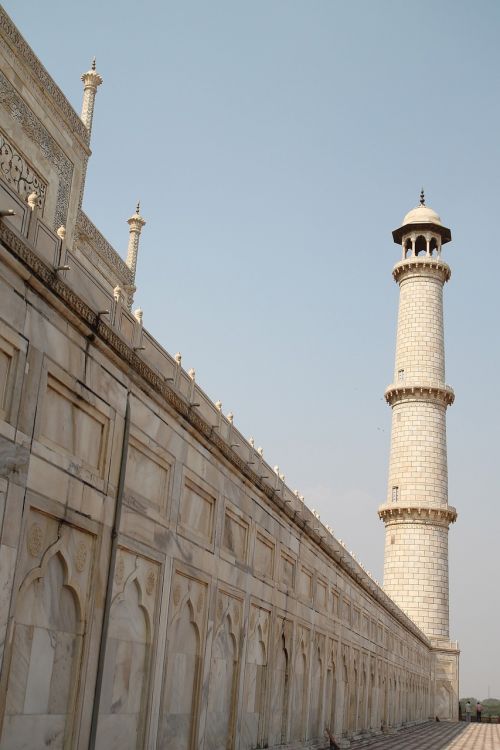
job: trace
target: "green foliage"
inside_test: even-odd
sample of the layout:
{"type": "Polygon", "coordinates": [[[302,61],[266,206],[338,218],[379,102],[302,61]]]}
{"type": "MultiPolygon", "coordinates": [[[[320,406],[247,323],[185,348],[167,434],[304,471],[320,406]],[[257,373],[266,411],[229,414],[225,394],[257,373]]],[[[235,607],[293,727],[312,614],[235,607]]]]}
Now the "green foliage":
{"type": "Polygon", "coordinates": [[[500,716],[500,699],[491,698],[486,700],[482,701],[483,711],[483,716],[500,716]]]}

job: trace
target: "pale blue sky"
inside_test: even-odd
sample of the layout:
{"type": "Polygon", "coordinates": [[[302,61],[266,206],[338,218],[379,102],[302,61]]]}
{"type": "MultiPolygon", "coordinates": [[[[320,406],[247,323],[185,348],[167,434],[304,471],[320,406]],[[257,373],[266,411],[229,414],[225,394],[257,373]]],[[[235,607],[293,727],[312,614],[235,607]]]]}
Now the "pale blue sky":
{"type": "Polygon", "coordinates": [[[450,499],[460,515],[450,534],[451,632],[461,643],[461,695],[500,696],[500,674],[498,573],[500,569],[498,327],[497,225],[500,173],[500,5],[497,1],[305,0],[95,2],[8,1],[3,4],[39,57],[79,112],[82,74],[95,54],[104,82],[98,93],[84,207],[98,227],[124,255],[129,230],[125,222],[140,197],[145,226],[139,259],[137,303],[144,308],[144,324],[170,352],[182,351],[185,367],[195,366],[199,383],[215,401],[220,398],[244,434],[253,435],[272,465],[279,464],[287,479],[381,581],[384,537],[376,507],[385,499],[391,413],[381,396],[392,377],[398,292],[390,273],[399,253],[390,236],[425,185],[427,201],[451,228],[454,240],[444,251],[454,273],[445,291],[447,377],[458,397],[448,416],[450,499]]]}

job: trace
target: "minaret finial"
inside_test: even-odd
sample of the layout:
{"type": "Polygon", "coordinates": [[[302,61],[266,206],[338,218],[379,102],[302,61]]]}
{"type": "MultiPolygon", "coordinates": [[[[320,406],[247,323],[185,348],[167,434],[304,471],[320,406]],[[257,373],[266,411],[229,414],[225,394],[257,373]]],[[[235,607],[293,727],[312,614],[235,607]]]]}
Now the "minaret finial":
{"type": "Polygon", "coordinates": [[[94,72],[96,69],[96,57],[94,56],[92,60],[92,65],[91,67],[94,72]]]}
{"type": "Polygon", "coordinates": [[[420,194],[420,204],[421,206],[425,206],[425,197],[424,188],[422,187],[420,194]]]}
{"type": "Polygon", "coordinates": [[[137,202],[136,210],[136,214],[140,215],[140,201],[137,202]]]}

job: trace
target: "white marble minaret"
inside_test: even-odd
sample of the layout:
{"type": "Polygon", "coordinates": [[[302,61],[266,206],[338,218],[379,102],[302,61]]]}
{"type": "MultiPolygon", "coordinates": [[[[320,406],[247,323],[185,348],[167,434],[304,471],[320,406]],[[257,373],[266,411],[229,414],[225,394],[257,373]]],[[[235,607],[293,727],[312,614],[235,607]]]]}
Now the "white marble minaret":
{"type": "Polygon", "coordinates": [[[395,365],[393,381],[384,394],[392,409],[392,430],[387,501],[379,508],[379,516],[385,522],[384,588],[387,594],[413,619],[443,656],[437,659],[437,670],[442,673],[435,698],[435,712],[443,718],[454,718],[456,711],[458,680],[458,649],[449,640],[448,530],[457,517],[455,509],[448,504],[448,486],[446,432],[446,410],[454,401],[453,389],[445,382],[443,311],[443,287],[450,277],[450,268],[441,258],[442,246],[451,240],[450,230],[443,226],[439,216],[426,205],[422,190],[420,205],[405,216],[401,227],[393,232],[394,241],[402,246],[401,260],[394,265],[393,276],[400,289],[395,365]]]}

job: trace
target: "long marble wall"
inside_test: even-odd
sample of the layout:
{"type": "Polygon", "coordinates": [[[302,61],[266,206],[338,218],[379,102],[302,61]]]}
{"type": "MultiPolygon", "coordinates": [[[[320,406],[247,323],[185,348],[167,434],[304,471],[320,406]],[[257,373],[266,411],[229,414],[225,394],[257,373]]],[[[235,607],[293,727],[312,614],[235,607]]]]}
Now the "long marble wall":
{"type": "Polygon", "coordinates": [[[16,216],[0,218],[0,745],[3,750],[34,748],[161,748],[209,750],[317,746],[327,725],[347,748],[350,737],[425,719],[433,709],[437,676],[432,645],[280,478],[182,368],[142,327],[142,316],[133,316],[114,286],[130,282],[122,260],[80,210],[89,149],[76,114],[0,8],[0,147],[0,210],[15,209],[16,216]],[[28,206],[27,195],[37,192],[36,205],[28,206]],[[22,165],[22,181],[9,153],[22,165]],[[62,220],[67,231],[55,233],[62,220]]]}
{"type": "Polygon", "coordinates": [[[296,522],[237,470],[208,442],[105,350],[96,337],[85,335],[47,289],[41,288],[19,262],[4,229],[0,271],[0,471],[2,671],[1,675],[2,749],[30,747],[29,737],[41,736],[48,747],[88,747],[108,573],[113,577],[96,738],[98,748],[251,748],[319,741],[326,725],[340,738],[428,717],[432,687],[432,656],[428,643],[397,609],[386,608],[296,522]],[[109,561],[122,454],[126,458],[116,559],[110,574],[109,561]],[[131,422],[124,446],[127,401],[131,422]]]}

